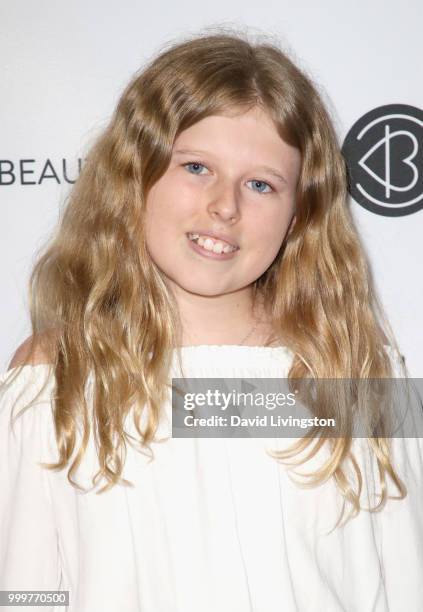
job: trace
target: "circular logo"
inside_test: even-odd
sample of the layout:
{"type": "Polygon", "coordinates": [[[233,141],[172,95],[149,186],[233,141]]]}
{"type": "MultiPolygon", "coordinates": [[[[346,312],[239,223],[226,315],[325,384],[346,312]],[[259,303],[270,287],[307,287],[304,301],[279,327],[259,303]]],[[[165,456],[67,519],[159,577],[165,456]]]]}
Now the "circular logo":
{"type": "Polygon", "coordinates": [[[347,164],[349,177],[349,192],[356,202],[368,210],[379,215],[394,217],[412,214],[423,208],[423,111],[415,107],[401,104],[392,104],[379,107],[368,112],[355,123],[346,136],[342,149],[347,164]]]}

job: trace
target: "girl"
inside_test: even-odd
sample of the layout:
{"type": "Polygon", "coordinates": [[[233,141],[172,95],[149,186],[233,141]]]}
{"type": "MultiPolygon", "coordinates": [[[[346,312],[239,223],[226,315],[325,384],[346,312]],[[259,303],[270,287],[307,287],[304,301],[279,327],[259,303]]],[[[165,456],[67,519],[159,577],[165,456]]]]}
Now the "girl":
{"type": "MultiPolygon", "coordinates": [[[[330,119],[311,81],[274,45],[250,42],[236,33],[197,37],[166,49],[128,85],[108,126],[92,148],[53,239],[33,270],[30,289],[32,336],[16,353],[9,372],[1,377],[1,534],[0,587],[9,590],[69,590],[71,612],[268,612],[415,611],[423,609],[422,442],[419,438],[353,437],[349,425],[355,385],[342,401],[309,397],[311,412],[340,420],[339,436],[287,440],[171,438],[170,380],[177,377],[212,378],[367,379],[405,376],[394,340],[375,297],[367,265],[347,204],[345,168],[330,119]]],[[[380,416],[378,402],[368,405],[366,417],[380,416]]],[[[416,408],[411,417],[422,419],[416,408]]]]}

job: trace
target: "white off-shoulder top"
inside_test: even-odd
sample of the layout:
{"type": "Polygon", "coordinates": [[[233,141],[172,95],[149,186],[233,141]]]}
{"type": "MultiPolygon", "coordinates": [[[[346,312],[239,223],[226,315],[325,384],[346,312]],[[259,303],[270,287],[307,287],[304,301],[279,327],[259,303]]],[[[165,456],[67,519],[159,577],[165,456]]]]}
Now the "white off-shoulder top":
{"type": "MultiPolygon", "coordinates": [[[[265,451],[287,442],[279,439],[239,438],[170,438],[163,443],[153,443],[154,461],[129,446],[123,475],[134,484],[133,488],[119,485],[101,494],[77,491],[67,480],[67,469],[57,472],[44,470],[37,462],[57,460],[51,405],[53,376],[51,365],[25,366],[10,387],[2,386],[7,374],[0,375],[0,590],[69,590],[70,607],[25,607],[30,610],[90,612],[423,612],[423,438],[394,438],[394,457],[397,469],[409,492],[404,500],[389,500],[381,513],[362,512],[344,526],[328,533],[337,521],[343,500],[332,478],[314,489],[301,488],[291,480],[286,469],[265,451]],[[13,435],[9,428],[11,406],[18,397],[17,409],[25,405],[48,378],[48,386],[38,402],[17,419],[13,435]]],[[[287,375],[293,356],[285,347],[213,346],[181,347],[185,377],[279,378],[287,375]]],[[[97,464],[94,447],[90,445],[77,479],[87,487],[97,464]]],[[[363,504],[374,503],[371,494],[378,468],[369,460],[363,483],[363,504]]],[[[180,376],[175,352],[171,376],[180,376]]],[[[413,419],[423,418],[417,406],[413,419]]],[[[396,495],[398,490],[392,486],[389,493],[396,495]]]]}

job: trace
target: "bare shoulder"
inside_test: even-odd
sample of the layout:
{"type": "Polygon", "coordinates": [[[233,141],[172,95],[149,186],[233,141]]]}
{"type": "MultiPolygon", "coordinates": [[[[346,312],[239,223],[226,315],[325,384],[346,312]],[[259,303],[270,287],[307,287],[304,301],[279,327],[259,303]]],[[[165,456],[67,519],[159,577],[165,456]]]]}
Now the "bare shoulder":
{"type": "Polygon", "coordinates": [[[9,365],[8,370],[23,365],[35,365],[51,363],[51,345],[50,343],[52,338],[51,334],[44,333],[42,338],[37,339],[33,342],[33,336],[29,336],[17,349],[9,365]]]}

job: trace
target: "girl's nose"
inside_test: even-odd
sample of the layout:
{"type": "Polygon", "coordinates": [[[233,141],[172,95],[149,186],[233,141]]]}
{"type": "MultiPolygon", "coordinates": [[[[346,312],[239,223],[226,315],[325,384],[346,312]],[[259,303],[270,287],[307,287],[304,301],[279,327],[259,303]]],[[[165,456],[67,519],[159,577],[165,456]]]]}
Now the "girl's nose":
{"type": "Polygon", "coordinates": [[[215,190],[208,204],[208,210],[210,214],[215,215],[217,214],[223,220],[230,220],[239,217],[240,213],[239,208],[239,200],[236,187],[232,185],[228,185],[222,186],[215,190]]]}

